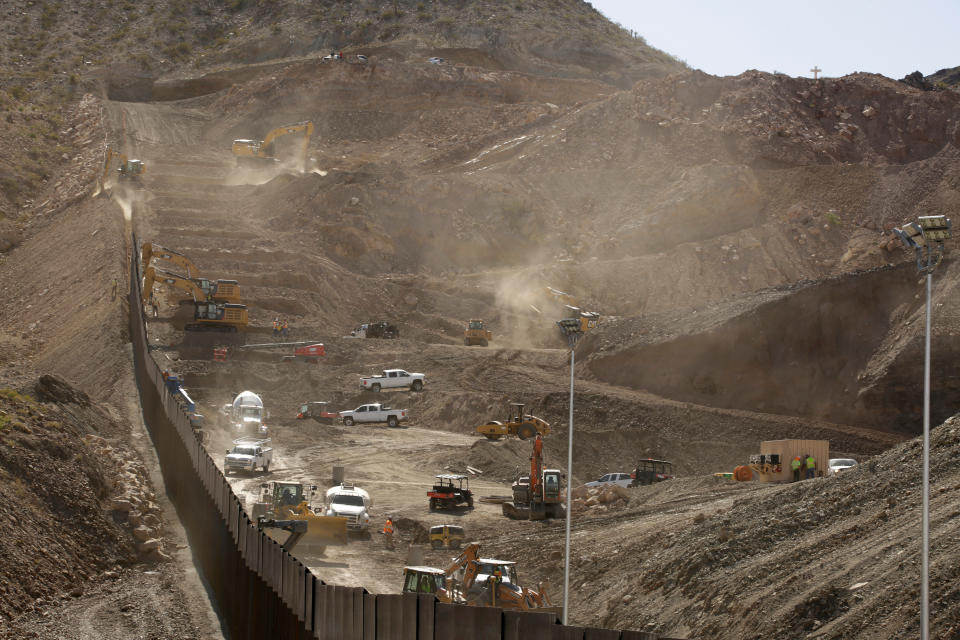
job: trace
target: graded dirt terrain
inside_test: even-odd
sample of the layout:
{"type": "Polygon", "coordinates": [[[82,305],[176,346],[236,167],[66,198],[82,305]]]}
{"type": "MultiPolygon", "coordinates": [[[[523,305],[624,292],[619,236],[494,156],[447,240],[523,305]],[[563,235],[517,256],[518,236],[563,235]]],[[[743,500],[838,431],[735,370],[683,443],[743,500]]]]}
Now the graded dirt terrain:
{"type": "MultiPolygon", "coordinates": [[[[213,637],[219,631],[163,493],[138,416],[125,333],[127,260],[137,254],[130,235],[186,253],[209,277],[238,279],[251,317],[248,332],[228,338],[182,331],[193,314],[178,292],[158,286],[159,317],[147,319],[156,362],[181,376],[207,418],[208,448],[219,461],[233,436],[218,409],[244,388],[260,393],[266,404],[276,457],[269,473],[231,479],[251,506],[265,481],[291,479],[327,488],[334,465],[372,493],[377,528],[389,513],[399,523],[399,549],[387,552],[378,533],[304,559],[326,581],[396,593],[401,568],[429,525],[457,521],[488,555],[517,560],[525,583],[547,582],[555,602],[562,596],[562,524],[509,521],[489,502],[463,513],[429,513],[425,493],[435,473],[480,469],[471,480],[477,495],[506,495],[516,469],[528,466],[529,442],[477,438],[475,425],[506,416],[508,401],[519,401],[553,425],[544,450],[549,467],[565,463],[569,354],[553,323],[562,312],[545,287],[566,290],[603,319],[577,348],[574,485],[653,457],[673,460],[678,479],[575,514],[571,621],[699,638],[916,636],[919,550],[917,443],[923,308],[912,259],[890,243],[889,228],[918,214],[951,213],[960,201],[960,99],[951,91],[927,91],[869,74],[817,81],[751,72],[720,79],[689,70],[632,38],[600,38],[614,28],[581,3],[523,2],[501,15],[482,3],[461,3],[463,26],[439,25],[457,3],[437,3],[437,15],[420,21],[412,8],[368,34],[359,2],[342,9],[339,26],[307,40],[303,6],[211,8],[195,20],[228,40],[190,68],[169,62],[153,69],[92,65],[57,132],[70,151],[30,202],[5,192],[22,213],[15,245],[1,260],[0,350],[6,415],[30,416],[1,424],[4,503],[18,505],[2,523],[3,632],[9,637],[213,637]],[[844,475],[786,486],[726,482],[710,475],[744,463],[764,439],[830,439],[832,453],[865,463],[844,475]],[[164,557],[140,554],[128,511],[118,511],[104,446],[122,452],[161,525],[164,557]],[[229,143],[305,119],[317,125],[306,160],[291,157],[296,145],[283,145],[284,162],[257,169],[237,167],[229,143]],[[293,419],[299,402],[326,399],[336,411],[379,400],[411,411],[405,427],[324,425],[293,419]],[[238,343],[271,342],[271,322],[279,315],[291,321],[291,339],[324,342],[327,354],[317,363],[279,361],[283,351],[242,352],[238,343]],[[361,392],[357,380],[389,366],[427,374],[425,391],[361,392]],[[97,181],[106,144],[147,162],[142,185],[97,181]],[[356,324],[379,319],[399,324],[397,341],[345,338],[356,324]],[[464,324],[482,317],[495,334],[488,348],[462,346],[464,324]],[[72,393],[49,397],[35,390],[41,373],[56,373],[72,393]],[[321,62],[331,47],[344,50],[344,62],[321,62]],[[213,347],[229,345],[226,362],[213,362],[213,347]],[[16,578],[29,564],[34,584],[16,578]]],[[[957,439],[952,419],[935,432],[932,597],[933,637],[952,638],[960,628],[956,592],[957,439]]],[[[949,256],[935,276],[934,413],[937,424],[955,413],[956,270],[949,256]]],[[[451,554],[424,550],[424,563],[444,567],[451,554]]],[[[129,33],[151,22],[134,7],[129,33]]]]}

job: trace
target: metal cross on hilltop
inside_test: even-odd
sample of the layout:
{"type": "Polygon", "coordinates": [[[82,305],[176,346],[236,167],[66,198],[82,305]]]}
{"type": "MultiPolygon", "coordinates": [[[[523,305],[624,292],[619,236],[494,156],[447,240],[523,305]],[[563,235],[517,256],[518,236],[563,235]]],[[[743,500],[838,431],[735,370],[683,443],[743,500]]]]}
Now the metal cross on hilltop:
{"type": "Polygon", "coordinates": [[[814,75],[814,80],[817,80],[818,76],[819,73],[823,71],[816,65],[810,70],[814,75]]]}

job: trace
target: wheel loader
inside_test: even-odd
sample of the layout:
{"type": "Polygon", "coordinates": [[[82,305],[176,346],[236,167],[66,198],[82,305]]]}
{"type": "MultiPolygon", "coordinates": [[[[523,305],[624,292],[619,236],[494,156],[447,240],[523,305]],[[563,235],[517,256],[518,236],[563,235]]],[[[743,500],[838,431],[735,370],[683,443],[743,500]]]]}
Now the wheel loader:
{"type": "Polygon", "coordinates": [[[326,546],[347,544],[347,517],[318,515],[310,509],[309,500],[316,487],[312,486],[306,489],[302,483],[274,481],[268,484],[261,485],[264,491],[261,502],[255,504],[252,515],[254,520],[262,518],[286,521],[304,521],[308,524],[306,532],[298,542],[299,546],[313,553],[321,554],[326,546]]]}
{"type": "Polygon", "coordinates": [[[532,438],[538,434],[544,436],[549,435],[550,428],[547,422],[535,416],[524,413],[525,404],[520,403],[510,403],[510,412],[507,422],[491,421],[477,427],[476,431],[490,440],[496,440],[504,436],[516,436],[522,439],[532,438]]]}
{"type": "Polygon", "coordinates": [[[464,332],[464,344],[467,346],[477,345],[486,347],[492,339],[492,332],[485,329],[483,320],[475,319],[469,321],[468,325],[464,332]]]}

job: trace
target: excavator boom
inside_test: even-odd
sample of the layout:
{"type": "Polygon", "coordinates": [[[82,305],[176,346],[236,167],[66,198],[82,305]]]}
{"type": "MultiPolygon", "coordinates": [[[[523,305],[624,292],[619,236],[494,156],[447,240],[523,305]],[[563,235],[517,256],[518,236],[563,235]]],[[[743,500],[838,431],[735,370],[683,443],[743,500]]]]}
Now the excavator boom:
{"type": "Polygon", "coordinates": [[[185,269],[188,278],[194,278],[199,277],[199,270],[190,258],[183,254],[149,242],[145,242],[142,246],[141,253],[142,268],[145,272],[149,266],[151,259],[155,257],[175,264],[185,269]]]}
{"type": "Polygon", "coordinates": [[[239,162],[245,159],[276,161],[277,157],[275,146],[275,141],[281,137],[298,133],[304,133],[304,138],[301,159],[305,164],[309,145],[314,129],[313,123],[309,121],[278,127],[268,132],[262,141],[241,139],[235,140],[232,147],[233,152],[239,162]]]}

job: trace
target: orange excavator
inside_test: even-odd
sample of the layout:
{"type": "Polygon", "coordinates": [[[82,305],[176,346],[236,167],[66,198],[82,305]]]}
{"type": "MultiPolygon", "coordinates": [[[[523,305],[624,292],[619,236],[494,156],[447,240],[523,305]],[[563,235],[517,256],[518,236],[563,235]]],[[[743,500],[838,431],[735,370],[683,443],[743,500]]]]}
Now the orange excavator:
{"type": "Polygon", "coordinates": [[[464,604],[475,606],[497,606],[505,609],[549,611],[559,613],[559,608],[552,605],[542,584],[535,590],[519,585],[515,562],[479,557],[480,544],[473,542],[458,555],[445,570],[428,567],[404,567],[403,592],[434,593],[441,602],[464,604]]]}
{"type": "Polygon", "coordinates": [[[552,517],[556,518],[564,516],[564,509],[561,501],[562,471],[558,469],[544,469],[542,452],[543,444],[542,438],[538,435],[534,441],[532,454],[530,458],[531,465],[529,475],[522,475],[518,472],[512,487],[513,501],[502,504],[503,515],[515,519],[541,520],[552,517]]]}

